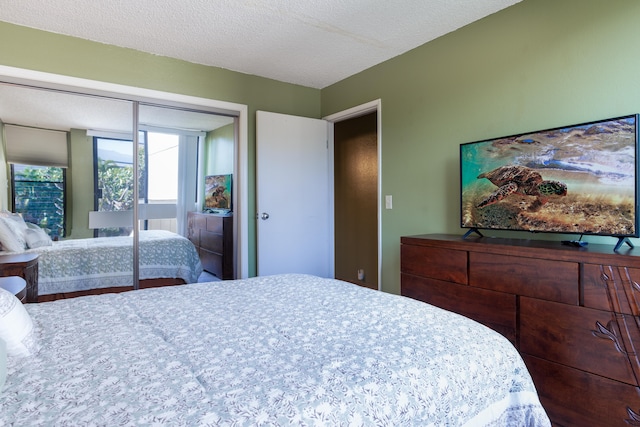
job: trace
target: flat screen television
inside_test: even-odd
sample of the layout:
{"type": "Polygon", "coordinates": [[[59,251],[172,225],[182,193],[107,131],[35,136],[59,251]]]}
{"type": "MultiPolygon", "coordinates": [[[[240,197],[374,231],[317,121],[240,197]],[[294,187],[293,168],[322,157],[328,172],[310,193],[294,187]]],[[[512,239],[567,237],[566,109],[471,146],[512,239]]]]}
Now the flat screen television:
{"type": "Polygon", "coordinates": [[[232,209],[232,174],[222,174],[220,175],[210,175],[205,177],[205,192],[204,211],[212,213],[229,213],[232,209]]]}
{"type": "Polygon", "coordinates": [[[587,235],[612,236],[618,238],[617,250],[624,241],[633,247],[628,238],[638,236],[638,114],[461,144],[460,153],[461,227],[470,229],[465,235],[482,230],[504,230],[572,234],[587,235]]]}

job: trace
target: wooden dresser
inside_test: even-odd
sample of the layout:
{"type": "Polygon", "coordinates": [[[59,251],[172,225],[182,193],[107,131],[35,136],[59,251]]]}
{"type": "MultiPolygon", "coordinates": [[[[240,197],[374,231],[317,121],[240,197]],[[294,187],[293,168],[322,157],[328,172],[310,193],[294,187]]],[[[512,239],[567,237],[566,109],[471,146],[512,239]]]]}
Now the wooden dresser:
{"type": "Polygon", "coordinates": [[[640,426],[640,248],[631,249],[624,245],[618,253],[613,252],[615,241],[610,245],[592,245],[582,248],[563,246],[560,242],[470,237],[464,240],[459,235],[422,235],[401,237],[401,294],[462,314],[488,326],[504,335],[518,348],[532,375],[542,403],[555,426],[640,426]]]}
{"type": "Polygon", "coordinates": [[[225,280],[234,278],[233,247],[233,217],[229,216],[192,212],[188,212],[188,237],[195,246],[199,254],[203,269],[213,274],[219,278],[225,280]]]}

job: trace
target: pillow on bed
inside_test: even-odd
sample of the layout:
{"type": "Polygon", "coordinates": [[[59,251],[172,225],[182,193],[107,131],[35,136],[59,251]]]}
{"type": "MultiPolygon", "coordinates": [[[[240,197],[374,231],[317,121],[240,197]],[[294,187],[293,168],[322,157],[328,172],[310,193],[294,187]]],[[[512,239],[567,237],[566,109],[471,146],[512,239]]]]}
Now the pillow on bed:
{"type": "Polygon", "coordinates": [[[26,242],[22,234],[22,232],[17,226],[15,221],[6,217],[0,217],[0,243],[2,246],[3,250],[11,252],[23,252],[26,246],[26,242]]]}
{"type": "Polygon", "coordinates": [[[46,246],[50,246],[53,244],[51,239],[49,235],[41,228],[35,224],[27,223],[23,235],[25,239],[28,248],[36,248],[46,246]]]}
{"type": "Polygon", "coordinates": [[[0,212],[0,216],[3,217],[13,220],[15,224],[19,230],[23,230],[27,228],[27,225],[23,218],[20,214],[11,212],[4,210],[0,212]]]}
{"type": "Polygon", "coordinates": [[[24,220],[21,214],[11,212],[4,210],[0,214],[0,216],[8,219],[7,223],[13,232],[21,236],[28,227],[27,223],[24,220]]]}
{"type": "Polygon", "coordinates": [[[10,292],[0,288],[0,339],[6,343],[6,352],[8,356],[28,356],[36,352],[37,348],[33,323],[23,304],[10,292]]]}

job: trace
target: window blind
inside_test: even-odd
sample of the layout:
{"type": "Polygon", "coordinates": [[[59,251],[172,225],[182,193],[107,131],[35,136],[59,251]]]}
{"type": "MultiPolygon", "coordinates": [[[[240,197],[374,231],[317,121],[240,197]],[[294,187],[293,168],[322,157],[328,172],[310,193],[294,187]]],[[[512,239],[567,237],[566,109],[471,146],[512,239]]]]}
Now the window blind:
{"type": "Polygon", "coordinates": [[[6,156],[9,163],[13,163],[42,166],[68,167],[67,132],[41,129],[12,125],[5,125],[6,156]]]}

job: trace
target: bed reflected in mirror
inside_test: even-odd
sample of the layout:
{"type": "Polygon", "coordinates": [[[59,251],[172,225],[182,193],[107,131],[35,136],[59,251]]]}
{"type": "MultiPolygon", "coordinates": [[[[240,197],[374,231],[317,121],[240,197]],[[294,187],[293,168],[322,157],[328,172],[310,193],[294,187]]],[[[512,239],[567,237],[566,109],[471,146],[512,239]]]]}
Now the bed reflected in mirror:
{"type": "MultiPolygon", "coordinates": [[[[219,173],[233,173],[235,150],[235,118],[209,112],[17,85],[0,83],[0,123],[6,155],[0,162],[0,177],[9,176],[4,185],[0,185],[0,205],[5,214],[19,213],[20,221],[9,224],[19,243],[0,237],[1,254],[25,252],[38,254],[38,300],[44,300],[145,287],[197,282],[202,269],[198,250],[187,237],[187,213],[202,211],[204,192],[204,176],[219,173]],[[30,228],[29,234],[37,233],[42,241],[28,244],[24,237],[26,227],[30,228]]],[[[0,226],[9,220],[1,219],[0,226]]]]}

